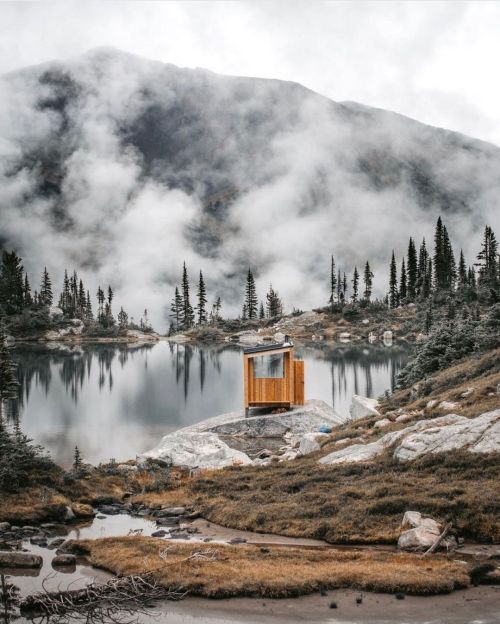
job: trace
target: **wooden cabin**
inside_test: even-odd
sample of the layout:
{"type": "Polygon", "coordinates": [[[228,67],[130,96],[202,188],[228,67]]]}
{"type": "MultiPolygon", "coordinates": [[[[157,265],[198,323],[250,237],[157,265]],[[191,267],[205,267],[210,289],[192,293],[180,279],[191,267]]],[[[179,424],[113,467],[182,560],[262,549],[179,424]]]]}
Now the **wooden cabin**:
{"type": "Polygon", "coordinates": [[[244,398],[245,416],[249,416],[249,409],[253,407],[284,407],[289,409],[294,405],[304,405],[304,361],[294,359],[294,347],[292,341],[286,341],[282,343],[261,345],[244,349],[244,398]]]}

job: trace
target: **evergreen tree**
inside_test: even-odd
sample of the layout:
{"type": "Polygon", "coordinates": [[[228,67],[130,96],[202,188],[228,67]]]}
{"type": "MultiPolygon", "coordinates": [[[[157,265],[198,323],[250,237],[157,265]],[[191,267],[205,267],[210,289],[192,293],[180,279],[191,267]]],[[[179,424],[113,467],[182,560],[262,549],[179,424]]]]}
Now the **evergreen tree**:
{"type": "Polygon", "coordinates": [[[91,300],[89,291],[87,290],[86,296],[85,313],[85,319],[90,322],[93,321],[93,313],[91,300]]]}
{"type": "Polygon", "coordinates": [[[418,266],[416,248],[413,238],[410,238],[408,247],[407,278],[407,302],[414,302],[417,294],[417,284],[418,266]]]}
{"type": "Polygon", "coordinates": [[[0,269],[0,303],[2,303],[7,314],[15,314],[22,311],[24,304],[24,284],[22,260],[13,250],[11,253],[4,251],[2,255],[2,263],[0,269]]]}
{"type": "MultiPolygon", "coordinates": [[[[59,302],[59,306],[62,310],[65,316],[69,315],[71,306],[70,280],[69,281],[67,270],[65,270],[62,292],[61,293],[59,302]]],[[[41,294],[42,296],[43,291],[41,289],[41,294]]]]}
{"type": "Polygon", "coordinates": [[[79,472],[82,468],[83,463],[80,451],[79,450],[78,446],[75,446],[74,452],[73,471],[75,472],[79,472]]]}
{"type": "Polygon", "coordinates": [[[31,293],[31,288],[29,282],[27,273],[26,272],[24,282],[23,295],[24,307],[27,308],[31,308],[33,304],[33,299],[31,293]]]}
{"type": "Polygon", "coordinates": [[[338,270],[337,275],[337,301],[342,303],[343,299],[343,284],[342,282],[340,270],[338,270]]]}
{"type": "Polygon", "coordinates": [[[87,316],[86,311],[86,294],[82,279],[81,278],[79,282],[78,293],[77,316],[79,318],[85,320],[87,316]]]}
{"type": "Polygon", "coordinates": [[[181,286],[182,294],[182,310],[181,321],[182,329],[186,330],[193,327],[195,317],[193,309],[190,302],[190,286],[186,264],[184,261],[183,266],[183,270],[181,286]]]}
{"type": "Polygon", "coordinates": [[[265,311],[263,302],[261,300],[259,310],[259,319],[261,320],[265,318],[265,311]]]}
{"type": "Polygon", "coordinates": [[[243,304],[242,313],[242,317],[241,317],[243,321],[244,321],[248,320],[248,316],[247,307],[246,303],[243,304]]]}
{"type": "Polygon", "coordinates": [[[266,296],[266,300],[267,316],[270,318],[274,318],[283,315],[283,307],[282,302],[279,296],[278,292],[273,289],[271,284],[269,290],[266,296]]]}
{"type": "Polygon", "coordinates": [[[364,286],[365,286],[363,295],[366,303],[370,303],[372,292],[373,279],[374,275],[371,269],[368,260],[365,265],[364,274],[364,286]]]}
{"type": "Polygon", "coordinates": [[[400,277],[399,290],[399,301],[402,303],[406,303],[407,293],[407,276],[404,257],[402,260],[400,277]]]}
{"type": "Polygon", "coordinates": [[[417,298],[424,298],[424,285],[427,280],[428,264],[429,256],[426,247],[425,237],[422,241],[419,251],[419,256],[417,268],[416,289],[416,294],[417,298]]]}
{"type": "Polygon", "coordinates": [[[105,304],[105,296],[104,291],[100,288],[102,287],[98,286],[97,295],[98,306],[97,317],[98,322],[102,324],[104,323],[105,315],[104,302],[105,304]]]}
{"type": "Polygon", "coordinates": [[[389,280],[389,308],[396,308],[399,302],[398,299],[397,271],[395,256],[394,251],[393,251],[390,265],[389,280]]]}
{"type": "Polygon", "coordinates": [[[335,270],[335,264],[333,255],[331,256],[330,279],[330,296],[329,301],[332,311],[334,305],[337,289],[337,278],[335,270]]]}
{"type": "Polygon", "coordinates": [[[443,225],[443,237],[444,259],[445,289],[452,290],[454,289],[457,275],[456,272],[456,265],[453,251],[446,227],[443,225]]]}
{"type": "Polygon", "coordinates": [[[342,300],[344,301],[346,300],[347,286],[347,279],[345,271],[343,275],[342,290],[342,300]]]}
{"type": "Polygon", "coordinates": [[[427,334],[430,332],[433,322],[432,306],[431,308],[430,304],[426,312],[425,318],[424,329],[424,333],[427,334]]]}
{"type": "Polygon", "coordinates": [[[353,287],[353,291],[351,299],[354,304],[357,303],[358,299],[359,278],[359,274],[356,265],[354,268],[352,283],[353,287]]]}
{"type": "Polygon", "coordinates": [[[500,267],[500,261],[498,257],[498,245],[495,234],[490,226],[486,226],[480,251],[477,257],[478,262],[475,264],[478,268],[478,273],[477,282],[480,289],[491,289],[495,292],[499,287],[500,277],[499,273],[500,267]]]}
{"type": "Polygon", "coordinates": [[[211,322],[216,323],[221,319],[220,313],[222,305],[220,296],[218,296],[216,300],[213,304],[212,306],[211,317],[211,322]]]}
{"type": "Polygon", "coordinates": [[[173,324],[176,331],[178,331],[182,324],[183,302],[182,297],[177,286],[176,285],[175,290],[174,297],[171,304],[170,311],[170,315],[173,320],[173,324]]]}
{"type": "Polygon", "coordinates": [[[255,284],[254,277],[249,267],[247,275],[245,290],[245,303],[248,319],[257,319],[258,301],[255,284]]]}
{"type": "Polygon", "coordinates": [[[444,231],[441,217],[439,217],[436,225],[434,237],[434,257],[433,261],[434,269],[434,276],[435,286],[437,290],[445,289],[447,284],[446,275],[446,268],[444,240],[444,231]]]}
{"type": "Polygon", "coordinates": [[[197,295],[198,303],[197,308],[196,306],[198,317],[198,324],[201,325],[207,323],[206,302],[207,304],[206,289],[205,284],[203,276],[201,269],[199,279],[197,295]]]}
{"type": "Polygon", "coordinates": [[[123,308],[124,307],[121,307],[117,317],[119,326],[122,330],[123,329],[127,328],[128,324],[128,315],[123,308]]]}
{"type": "Polygon", "coordinates": [[[460,253],[458,271],[458,287],[462,290],[467,286],[468,282],[467,269],[463,252],[461,248],[460,253]]]}

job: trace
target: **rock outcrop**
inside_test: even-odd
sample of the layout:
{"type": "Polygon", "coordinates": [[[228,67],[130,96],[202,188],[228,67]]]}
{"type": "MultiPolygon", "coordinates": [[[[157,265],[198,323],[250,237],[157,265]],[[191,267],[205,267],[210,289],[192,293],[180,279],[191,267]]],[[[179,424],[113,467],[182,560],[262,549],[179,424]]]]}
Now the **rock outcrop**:
{"type": "Polygon", "coordinates": [[[396,431],[388,433],[377,440],[367,444],[354,444],[324,456],[319,461],[324,464],[352,463],[369,460],[383,453],[389,448],[393,448],[393,457],[400,461],[408,461],[429,453],[434,453],[459,449],[465,449],[474,453],[484,453],[500,451],[500,409],[470,419],[456,414],[451,414],[431,419],[418,421],[412,425],[396,431]]]}
{"type": "MultiPolygon", "coordinates": [[[[401,533],[398,542],[398,548],[410,551],[421,551],[426,550],[433,545],[441,533],[442,529],[441,525],[433,519],[428,517],[423,517],[422,514],[416,511],[405,512],[401,526],[401,533]]],[[[449,548],[456,547],[456,540],[452,537],[445,537],[441,542],[439,548],[449,548]]]]}
{"type": "Polygon", "coordinates": [[[370,416],[380,416],[378,409],[378,400],[369,398],[358,395],[353,395],[351,404],[349,410],[351,420],[355,420],[370,416]]]}
{"type": "Polygon", "coordinates": [[[188,432],[184,430],[180,430],[164,437],[158,446],[140,456],[139,460],[154,459],[159,459],[172,465],[180,465],[192,468],[220,468],[232,465],[244,465],[249,464],[253,461],[244,453],[232,448],[219,438],[217,434],[208,432],[188,432]]]}

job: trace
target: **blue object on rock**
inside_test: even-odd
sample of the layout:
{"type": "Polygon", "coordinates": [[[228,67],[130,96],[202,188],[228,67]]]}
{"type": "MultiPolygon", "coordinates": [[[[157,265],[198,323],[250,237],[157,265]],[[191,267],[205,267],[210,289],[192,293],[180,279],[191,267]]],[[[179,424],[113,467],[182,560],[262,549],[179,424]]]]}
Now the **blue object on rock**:
{"type": "Polygon", "coordinates": [[[319,432],[322,433],[331,433],[332,430],[331,427],[325,426],[327,425],[322,425],[321,427],[320,425],[319,432]]]}

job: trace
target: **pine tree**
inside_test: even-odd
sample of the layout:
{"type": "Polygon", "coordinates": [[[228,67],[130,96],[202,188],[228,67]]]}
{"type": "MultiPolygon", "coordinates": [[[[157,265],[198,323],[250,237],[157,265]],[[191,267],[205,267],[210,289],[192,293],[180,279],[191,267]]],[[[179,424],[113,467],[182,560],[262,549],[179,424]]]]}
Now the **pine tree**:
{"type": "Polygon", "coordinates": [[[331,307],[332,313],[335,300],[337,289],[337,278],[335,270],[335,264],[333,255],[331,256],[330,279],[330,295],[329,302],[331,307]]]}
{"type": "Polygon", "coordinates": [[[407,294],[407,276],[404,257],[402,260],[400,276],[399,291],[399,302],[404,303],[406,302],[407,294]]]}
{"type": "Polygon", "coordinates": [[[368,260],[365,265],[364,273],[363,277],[365,286],[363,296],[366,303],[369,303],[371,299],[374,274],[372,273],[368,260]]]}
{"type": "Polygon", "coordinates": [[[418,267],[416,249],[413,238],[410,238],[408,247],[407,278],[407,300],[409,303],[415,301],[417,292],[417,281],[418,267]]]}
{"type": "Polygon", "coordinates": [[[342,303],[343,299],[343,287],[340,270],[338,270],[337,275],[337,301],[342,303]]]}
{"type": "Polygon", "coordinates": [[[190,302],[190,286],[186,264],[184,261],[183,266],[183,270],[181,286],[182,294],[182,310],[181,321],[182,329],[186,330],[191,328],[194,324],[194,320],[195,318],[193,309],[190,302]]]}
{"type": "Polygon", "coordinates": [[[428,265],[429,256],[426,247],[425,237],[422,241],[419,251],[419,256],[417,269],[416,290],[416,294],[417,298],[423,298],[424,283],[426,280],[428,265]]]}
{"type": "Polygon", "coordinates": [[[94,320],[93,317],[93,313],[91,300],[89,291],[87,289],[86,297],[85,312],[85,316],[86,320],[90,322],[94,320]]]}
{"type": "Polygon", "coordinates": [[[259,319],[261,320],[265,318],[265,311],[263,302],[261,300],[259,310],[259,319]]]}
{"type": "Polygon", "coordinates": [[[500,261],[498,257],[498,245],[495,234],[490,226],[486,226],[480,251],[477,257],[478,276],[477,279],[478,286],[483,289],[491,289],[494,291],[498,290],[500,281],[500,261]]]}
{"type": "Polygon", "coordinates": [[[246,303],[244,303],[242,309],[242,315],[241,317],[243,321],[244,321],[248,320],[248,316],[247,307],[246,303]]]}
{"type": "Polygon", "coordinates": [[[14,314],[22,311],[24,304],[24,284],[22,260],[13,250],[11,253],[4,251],[2,255],[2,263],[0,269],[0,300],[5,307],[5,311],[9,314],[14,314]]]}
{"type": "Polygon", "coordinates": [[[211,322],[216,323],[222,318],[220,316],[221,306],[222,308],[221,299],[219,295],[216,300],[213,304],[212,306],[211,317],[211,322]]]}
{"type": "Polygon", "coordinates": [[[344,302],[346,300],[347,286],[347,279],[345,271],[343,275],[342,290],[342,298],[344,302]]]}
{"type": "Polygon", "coordinates": [[[351,299],[354,304],[357,303],[358,299],[359,276],[359,274],[356,265],[354,268],[352,283],[353,287],[353,291],[351,299]]]}
{"type": "Polygon", "coordinates": [[[31,308],[33,304],[33,299],[31,293],[31,288],[29,282],[27,272],[25,275],[23,291],[23,295],[24,307],[27,308],[31,308]]]}
{"type": "Polygon", "coordinates": [[[395,256],[394,251],[393,251],[390,265],[389,288],[389,304],[390,308],[396,308],[399,302],[398,299],[397,271],[395,256]]]}
{"type": "Polygon", "coordinates": [[[424,329],[424,333],[427,334],[430,332],[433,322],[432,308],[429,304],[429,306],[426,312],[425,318],[424,329]]]}
{"type": "Polygon", "coordinates": [[[468,282],[467,269],[463,252],[461,248],[460,253],[458,271],[458,287],[462,290],[466,287],[468,282]]]}
{"type": "Polygon", "coordinates": [[[122,330],[123,329],[127,328],[128,324],[128,315],[123,308],[124,307],[121,307],[117,317],[119,326],[122,330]]]}
{"type": "Polygon", "coordinates": [[[180,329],[182,322],[183,302],[182,297],[177,286],[176,285],[175,290],[174,297],[171,304],[170,311],[170,315],[173,320],[174,327],[177,332],[180,329]]]}
{"type": "Polygon", "coordinates": [[[48,272],[45,266],[42,276],[40,288],[38,301],[41,306],[49,307],[52,305],[53,301],[52,283],[48,272]]]}
{"type": "Polygon", "coordinates": [[[196,307],[198,316],[198,324],[201,325],[207,322],[206,306],[207,300],[206,293],[206,289],[202,272],[200,269],[198,288],[197,294],[198,304],[196,307]]]}
{"type": "Polygon", "coordinates": [[[266,296],[266,300],[267,316],[270,318],[274,318],[283,315],[283,305],[278,293],[273,288],[271,284],[269,290],[266,296]]]}
{"type": "Polygon", "coordinates": [[[79,450],[78,446],[75,446],[74,452],[73,471],[76,472],[80,471],[83,463],[80,451],[79,450]]]}
{"type": "Polygon", "coordinates": [[[436,225],[434,237],[434,257],[433,261],[434,269],[434,276],[435,286],[437,290],[445,289],[447,281],[446,278],[446,267],[444,241],[444,234],[442,221],[441,217],[439,217],[436,225]]]}
{"type": "Polygon", "coordinates": [[[445,287],[448,290],[454,290],[457,275],[456,272],[456,265],[452,247],[446,227],[443,225],[443,238],[444,260],[444,265],[445,287]]]}
{"type": "Polygon", "coordinates": [[[78,293],[77,314],[78,318],[85,320],[86,318],[86,296],[85,289],[81,278],[79,282],[78,293]]]}
{"type": "Polygon", "coordinates": [[[102,324],[104,323],[105,315],[104,305],[105,299],[104,291],[102,290],[100,286],[98,286],[97,295],[98,306],[97,317],[98,322],[102,324]]]}
{"type": "Polygon", "coordinates": [[[68,277],[67,270],[65,270],[63,282],[63,286],[59,302],[59,306],[62,310],[64,315],[69,315],[71,304],[70,281],[68,277]]]}
{"type": "Polygon", "coordinates": [[[247,275],[245,290],[245,303],[248,319],[257,319],[258,301],[255,284],[254,278],[250,268],[249,267],[247,275]]]}

